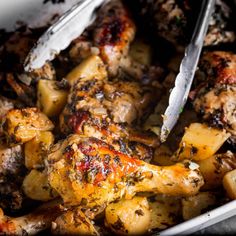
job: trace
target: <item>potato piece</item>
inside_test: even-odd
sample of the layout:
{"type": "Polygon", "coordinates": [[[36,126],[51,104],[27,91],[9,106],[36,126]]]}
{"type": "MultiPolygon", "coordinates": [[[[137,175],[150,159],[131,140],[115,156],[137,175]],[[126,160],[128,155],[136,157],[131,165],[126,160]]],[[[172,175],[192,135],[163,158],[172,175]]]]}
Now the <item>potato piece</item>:
{"type": "Polygon", "coordinates": [[[225,174],[225,176],[223,178],[223,185],[225,189],[227,192],[228,196],[232,199],[236,199],[236,169],[233,170],[225,174]]]}
{"type": "Polygon", "coordinates": [[[152,198],[151,202],[149,199],[149,203],[151,214],[151,220],[149,228],[153,230],[156,229],[160,230],[176,224],[180,221],[181,206],[181,202],[179,198],[174,197],[170,197],[162,195],[158,195],[160,196],[156,196],[154,200],[152,198]]]}
{"type": "Polygon", "coordinates": [[[182,204],[183,208],[182,209],[182,213],[184,220],[188,220],[200,215],[205,211],[211,207],[215,206],[217,204],[217,200],[216,195],[210,192],[201,192],[196,195],[182,199],[182,204]]]}
{"type": "Polygon", "coordinates": [[[140,40],[137,40],[132,43],[129,53],[132,58],[136,61],[142,64],[143,65],[150,65],[151,63],[152,57],[151,48],[149,44],[147,44],[140,40]]]}
{"type": "Polygon", "coordinates": [[[156,148],[152,162],[157,165],[163,166],[167,166],[175,164],[176,163],[171,160],[172,152],[167,146],[163,145],[159,146],[161,147],[156,148]]]}
{"type": "Polygon", "coordinates": [[[207,126],[208,125],[197,123],[192,123],[187,129],[186,127],[185,133],[183,137],[179,146],[179,148],[175,156],[178,160],[189,159],[197,161],[203,160],[208,158],[215,154],[217,151],[230,136],[225,130],[221,130],[207,126]]]}
{"type": "Polygon", "coordinates": [[[49,184],[46,172],[42,172],[35,170],[31,170],[31,171],[25,178],[22,185],[24,193],[30,198],[36,200],[43,201],[47,201],[53,199],[58,196],[58,195],[55,190],[52,189],[49,184]]]}
{"type": "Polygon", "coordinates": [[[58,235],[99,235],[97,231],[89,218],[79,209],[72,209],[74,210],[69,210],[64,213],[58,217],[52,225],[52,233],[58,235]]]}
{"type": "Polygon", "coordinates": [[[84,60],[84,61],[72,70],[66,77],[70,84],[71,85],[75,84],[78,79],[84,80],[82,79],[84,78],[87,80],[94,78],[103,80],[103,79],[107,77],[107,72],[104,64],[100,57],[93,55],[84,60]]]}
{"type": "Polygon", "coordinates": [[[3,130],[6,136],[7,136],[7,140],[10,145],[16,145],[14,144],[24,143],[30,140],[36,136],[39,130],[40,131],[48,131],[53,129],[54,127],[53,123],[48,119],[48,117],[41,112],[36,108],[26,108],[24,109],[18,109],[10,110],[5,117],[3,123],[3,130]]]}
{"type": "Polygon", "coordinates": [[[222,181],[225,174],[230,171],[236,168],[236,154],[231,153],[233,152],[228,151],[228,152],[222,154],[218,154],[213,156],[209,158],[198,162],[199,167],[200,171],[203,176],[205,183],[202,188],[206,190],[216,188],[222,185],[222,181]]]}
{"type": "Polygon", "coordinates": [[[29,169],[35,168],[39,168],[43,166],[44,164],[44,159],[48,150],[53,143],[54,142],[54,138],[53,134],[49,131],[41,131],[43,132],[38,132],[38,134],[31,140],[26,143],[25,144],[24,148],[25,158],[25,166],[29,169]]]}
{"type": "Polygon", "coordinates": [[[148,231],[151,218],[151,211],[150,213],[148,202],[146,197],[135,197],[130,200],[121,200],[118,202],[112,203],[108,205],[105,211],[105,222],[108,227],[114,232],[121,235],[138,235],[146,233],[148,231]]]}
{"type": "Polygon", "coordinates": [[[45,114],[50,117],[57,116],[60,114],[64,107],[67,101],[68,91],[59,88],[56,81],[44,80],[39,80],[37,90],[38,88],[37,97],[37,105],[41,111],[45,114]]]}

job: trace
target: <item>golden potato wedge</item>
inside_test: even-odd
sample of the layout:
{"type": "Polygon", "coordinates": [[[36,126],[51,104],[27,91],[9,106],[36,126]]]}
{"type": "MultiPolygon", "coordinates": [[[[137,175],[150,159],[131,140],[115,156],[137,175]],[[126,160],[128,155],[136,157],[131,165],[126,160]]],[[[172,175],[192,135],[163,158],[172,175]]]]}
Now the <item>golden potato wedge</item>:
{"type": "Polygon", "coordinates": [[[192,123],[187,129],[186,127],[185,133],[183,137],[179,146],[179,148],[174,158],[178,160],[189,159],[196,161],[198,161],[206,159],[214,155],[223,144],[230,136],[225,130],[222,130],[207,126],[208,125],[197,123],[192,123]]]}
{"type": "Polygon", "coordinates": [[[54,127],[53,123],[49,120],[47,116],[41,112],[36,108],[26,108],[24,109],[14,109],[9,111],[6,115],[3,122],[3,130],[5,135],[6,135],[8,143],[11,145],[19,144],[20,143],[24,143],[30,140],[36,136],[39,130],[40,131],[48,131],[53,129],[54,127]]]}
{"type": "Polygon", "coordinates": [[[150,65],[151,63],[152,57],[151,46],[148,44],[147,44],[141,40],[137,40],[132,43],[130,48],[129,55],[136,61],[142,64],[143,65],[150,65]]]}
{"type": "Polygon", "coordinates": [[[46,172],[42,172],[35,170],[31,170],[31,171],[25,178],[22,185],[24,193],[30,198],[36,200],[43,201],[47,201],[53,199],[58,196],[58,195],[55,190],[53,190],[49,184],[46,172]]]}
{"type": "Polygon", "coordinates": [[[225,176],[223,178],[223,185],[228,195],[231,199],[236,199],[236,169],[233,170],[225,174],[225,176]]]}
{"type": "Polygon", "coordinates": [[[176,224],[180,222],[181,216],[180,218],[181,206],[181,202],[180,198],[166,196],[164,195],[158,195],[153,199],[152,197],[150,201],[149,199],[149,204],[151,215],[151,219],[149,227],[152,230],[162,230],[168,227],[176,224]]]}
{"type": "Polygon", "coordinates": [[[151,217],[151,211],[150,213],[148,202],[146,197],[134,197],[133,199],[127,200],[121,200],[117,202],[108,205],[105,211],[105,222],[108,227],[114,232],[120,235],[138,235],[143,234],[147,232],[149,228],[151,217]]]}
{"type": "Polygon", "coordinates": [[[199,167],[200,171],[203,176],[205,182],[202,188],[203,189],[205,190],[214,189],[222,185],[222,181],[225,174],[230,171],[234,169],[236,169],[236,154],[233,153],[229,151],[228,152],[221,154],[217,154],[211,157],[204,160],[198,162],[199,167]]]}
{"type": "Polygon", "coordinates": [[[184,220],[188,220],[200,215],[210,208],[211,207],[215,206],[217,203],[217,199],[214,193],[210,192],[201,192],[194,196],[188,197],[182,199],[182,212],[183,218],[184,220]]]}
{"type": "Polygon", "coordinates": [[[99,235],[92,222],[80,209],[74,208],[76,209],[66,211],[66,212],[61,215],[53,222],[52,227],[52,233],[58,235],[99,235]]]}
{"type": "Polygon", "coordinates": [[[70,84],[71,85],[75,84],[78,79],[84,80],[82,79],[85,78],[87,79],[85,80],[93,79],[91,78],[101,79],[101,80],[107,77],[107,72],[104,64],[100,57],[93,55],[84,60],[84,61],[72,70],[66,77],[70,84]]]}
{"type": "Polygon", "coordinates": [[[40,131],[42,132],[38,132],[36,136],[31,140],[25,143],[24,147],[25,159],[25,165],[28,169],[39,168],[43,167],[44,165],[44,160],[48,150],[53,143],[54,141],[54,137],[52,133],[53,132],[47,131],[40,131]]]}
{"type": "Polygon", "coordinates": [[[50,117],[57,116],[60,114],[64,107],[67,101],[68,91],[62,89],[57,86],[57,81],[49,80],[39,80],[37,88],[37,107],[45,114],[50,117]]]}

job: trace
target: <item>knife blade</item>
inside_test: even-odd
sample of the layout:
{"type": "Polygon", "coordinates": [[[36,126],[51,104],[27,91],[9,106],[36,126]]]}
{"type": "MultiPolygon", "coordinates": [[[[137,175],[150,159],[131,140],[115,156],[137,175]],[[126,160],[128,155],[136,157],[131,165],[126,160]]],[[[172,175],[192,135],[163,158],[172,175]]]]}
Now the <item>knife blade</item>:
{"type": "Polygon", "coordinates": [[[215,0],[203,0],[200,13],[198,17],[197,21],[192,38],[190,42],[185,51],[185,55],[181,62],[179,72],[175,80],[175,85],[170,94],[169,99],[169,104],[163,116],[163,124],[161,128],[161,132],[160,136],[161,142],[164,142],[175,125],[187,101],[188,96],[192,83],[197,66],[201,52],[211,16],[214,10],[215,0]]]}
{"type": "Polygon", "coordinates": [[[31,50],[26,59],[24,64],[24,68],[27,72],[37,68],[41,68],[47,60],[52,61],[59,52],[69,46],[72,40],[80,36],[87,27],[95,21],[96,14],[94,14],[95,10],[105,2],[109,0],[81,0],[68,11],[60,17],[58,21],[49,28],[39,39],[36,44],[31,50]]]}

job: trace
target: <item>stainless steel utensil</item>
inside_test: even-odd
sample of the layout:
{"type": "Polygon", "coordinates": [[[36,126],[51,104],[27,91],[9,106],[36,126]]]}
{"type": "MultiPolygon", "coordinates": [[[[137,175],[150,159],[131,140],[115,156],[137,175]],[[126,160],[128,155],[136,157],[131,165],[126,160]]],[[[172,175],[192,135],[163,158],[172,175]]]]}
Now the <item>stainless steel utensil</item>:
{"type": "Polygon", "coordinates": [[[64,49],[70,44],[72,40],[81,35],[88,25],[89,25],[93,22],[96,16],[95,12],[96,8],[102,5],[106,0],[81,0],[81,1],[60,17],[58,21],[49,28],[40,38],[36,44],[32,49],[26,59],[25,64],[25,70],[30,71],[34,69],[42,67],[47,60],[52,60],[60,51],[64,49]]]}
{"type": "Polygon", "coordinates": [[[179,116],[182,111],[187,100],[188,96],[196,69],[200,55],[203,45],[204,40],[208,27],[210,19],[214,9],[215,0],[203,0],[201,9],[190,44],[187,47],[185,51],[185,55],[181,63],[179,73],[176,78],[175,82],[175,86],[172,90],[170,94],[169,101],[169,105],[166,110],[163,117],[163,124],[161,128],[161,141],[164,142],[168,136],[168,135],[178,120],[179,116]]]}

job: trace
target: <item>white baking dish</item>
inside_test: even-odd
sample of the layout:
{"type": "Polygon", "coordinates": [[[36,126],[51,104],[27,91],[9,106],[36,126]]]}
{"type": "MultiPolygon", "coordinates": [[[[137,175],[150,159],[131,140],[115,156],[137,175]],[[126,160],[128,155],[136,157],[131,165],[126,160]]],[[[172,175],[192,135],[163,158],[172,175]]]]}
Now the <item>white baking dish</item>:
{"type": "MultiPolygon", "coordinates": [[[[54,16],[58,16],[67,10],[79,0],[14,0],[0,0],[0,29],[6,29],[7,31],[11,31],[20,26],[24,23],[31,27],[39,27],[49,23],[52,19],[56,20],[54,16]]],[[[201,230],[204,228],[217,223],[235,215],[236,215],[236,200],[228,203],[211,211],[201,215],[193,219],[177,225],[161,232],[158,234],[163,235],[190,234],[197,231],[201,230]]],[[[219,233],[223,233],[219,224],[219,233]]]]}

